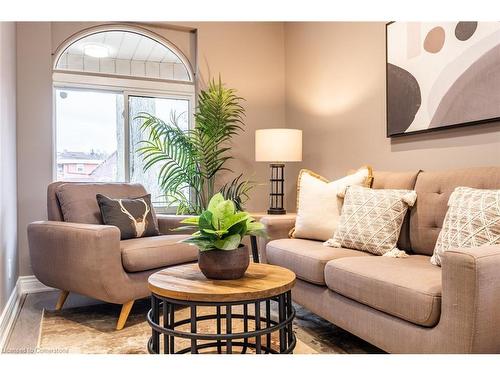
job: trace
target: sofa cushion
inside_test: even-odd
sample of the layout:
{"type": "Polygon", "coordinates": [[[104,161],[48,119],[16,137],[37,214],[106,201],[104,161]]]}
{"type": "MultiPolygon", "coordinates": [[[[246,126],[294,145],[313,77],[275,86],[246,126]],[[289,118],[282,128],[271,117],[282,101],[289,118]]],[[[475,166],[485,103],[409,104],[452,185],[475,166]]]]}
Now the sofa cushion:
{"type": "Polygon", "coordinates": [[[410,214],[410,239],[413,252],[420,254],[432,255],[439,234],[441,230],[445,215],[448,209],[447,204],[450,196],[456,187],[463,186],[480,189],[500,189],[500,167],[479,167],[473,168],[454,170],[442,172],[421,172],[418,176],[415,187],[418,197],[417,201],[410,214]]]}
{"type": "MultiPolygon", "coordinates": [[[[100,210],[96,198],[96,194],[103,194],[112,198],[130,198],[142,196],[147,194],[143,186],[139,184],[117,183],[64,183],[56,187],[56,193],[64,221],[69,222],[91,224],[103,224],[100,210]]],[[[153,212],[154,220],[156,219],[153,212]]]]}
{"type": "Polygon", "coordinates": [[[161,235],[163,236],[147,237],[130,239],[121,241],[120,243],[122,262],[124,269],[129,272],[136,272],[194,261],[197,260],[198,250],[195,246],[180,242],[183,239],[189,237],[186,235],[161,235]]]}
{"type": "Polygon", "coordinates": [[[421,170],[416,170],[412,171],[397,172],[385,171],[373,171],[373,178],[372,189],[400,189],[413,190],[414,188],[417,177],[421,170]]]}
{"type": "Polygon", "coordinates": [[[440,318],[441,306],[441,269],[429,263],[429,256],[413,255],[405,258],[369,257],[345,258],[329,261],[325,268],[325,280],[328,288],[346,297],[386,313],[416,324],[429,327],[436,325],[440,318]]]}
{"type": "Polygon", "coordinates": [[[345,257],[349,257],[370,256],[370,254],[355,250],[342,248],[333,248],[324,246],[322,242],[310,240],[298,239],[279,239],[268,243],[266,249],[268,263],[281,266],[289,269],[296,273],[297,278],[313,283],[321,285],[325,285],[324,271],[326,263],[333,259],[345,257]]]}
{"type": "MultiPolygon", "coordinates": [[[[416,170],[412,171],[397,172],[385,171],[373,171],[374,176],[372,187],[374,189],[402,189],[413,190],[420,170],[416,170]]],[[[397,248],[408,252],[411,251],[410,232],[410,212],[407,212],[401,228],[401,230],[397,244],[397,248]]]]}

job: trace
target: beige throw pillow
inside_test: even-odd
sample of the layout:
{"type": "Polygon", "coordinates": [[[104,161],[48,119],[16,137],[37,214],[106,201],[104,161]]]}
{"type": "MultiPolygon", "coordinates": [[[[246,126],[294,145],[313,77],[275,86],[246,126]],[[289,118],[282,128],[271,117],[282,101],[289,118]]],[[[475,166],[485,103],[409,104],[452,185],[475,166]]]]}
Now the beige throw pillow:
{"type": "Polygon", "coordinates": [[[333,238],[324,243],[328,246],[349,248],[369,252],[376,255],[382,255],[396,257],[403,257],[407,255],[396,248],[402,224],[407,210],[415,203],[416,195],[415,191],[409,190],[379,189],[372,189],[356,186],[349,186],[346,192],[339,224],[333,238]]]}
{"type": "Polygon", "coordinates": [[[297,215],[294,230],[292,236],[296,238],[301,238],[325,241],[331,237],[335,231],[339,220],[343,199],[337,196],[338,192],[343,190],[350,185],[368,186],[371,184],[372,174],[370,167],[362,167],[354,173],[332,182],[308,170],[304,169],[300,171],[298,179],[297,206],[297,215]]]}
{"type": "Polygon", "coordinates": [[[440,232],[435,246],[434,253],[431,259],[432,264],[440,266],[443,253],[451,248],[469,248],[487,245],[495,245],[500,244],[500,190],[477,189],[466,187],[457,187],[451,195],[448,201],[448,209],[440,232]]]}

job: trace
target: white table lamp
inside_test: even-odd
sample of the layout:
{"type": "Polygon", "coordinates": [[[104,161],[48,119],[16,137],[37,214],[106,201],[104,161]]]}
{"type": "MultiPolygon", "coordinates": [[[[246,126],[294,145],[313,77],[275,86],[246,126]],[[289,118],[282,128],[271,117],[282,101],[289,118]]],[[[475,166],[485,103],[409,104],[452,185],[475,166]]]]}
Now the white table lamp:
{"type": "Polygon", "coordinates": [[[270,162],[271,172],[271,179],[270,207],[267,214],[285,214],[284,203],[284,162],[295,162],[302,161],[302,130],[283,128],[275,128],[273,129],[264,129],[256,130],[255,151],[255,159],[259,162],[270,162]]]}

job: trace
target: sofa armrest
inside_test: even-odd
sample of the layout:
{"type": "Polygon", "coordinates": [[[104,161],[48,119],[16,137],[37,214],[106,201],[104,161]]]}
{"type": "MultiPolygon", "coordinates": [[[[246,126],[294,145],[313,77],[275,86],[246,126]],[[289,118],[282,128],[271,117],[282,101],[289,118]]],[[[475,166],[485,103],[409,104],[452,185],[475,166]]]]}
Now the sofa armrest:
{"type": "Polygon", "coordinates": [[[84,224],[52,221],[41,221],[28,224],[28,237],[32,268],[37,278],[46,285],[60,289],[79,293],[110,302],[116,302],[106,286],[112,283],[119,284],[123,279],[125,273],[122,266],[120,244],[120,231],[116,226],[84,224]]]}
{"type": "Polygon", "coordinates": [[[195,230],[184,230],[174,232],[171,230],[185,225],[180,223],[183,220],[192,216],[192,215],[157,214],[158,228],[161,234],[192,234],[195,230]]]}
{"type": "Polygon", "coordinates": [[[266,248],[268,242],[277,239],[288,238],[290,230],[294,227],[295,223],[296,214],[286,214],[284,215],[265,215],[260,218],[260,222],[264,224],[268,237],[269,238],[265,238],[259,237],[258,242],[258,246],[260,257],[261,262],[267,263],[266,248]]]}
{"type": "Polygon", "coordinates": [[[450,249],[444,253],[442,264],[442,277],[443,281],[442,290],[442,319],[446,319],[447,324],[451,324],[449,331],[456,336],[457,341],[468,346],[463,348],[465,352],[480,353],[500,352],[500,245],[493,245],[466,249],[462,248],[450,249]]]}

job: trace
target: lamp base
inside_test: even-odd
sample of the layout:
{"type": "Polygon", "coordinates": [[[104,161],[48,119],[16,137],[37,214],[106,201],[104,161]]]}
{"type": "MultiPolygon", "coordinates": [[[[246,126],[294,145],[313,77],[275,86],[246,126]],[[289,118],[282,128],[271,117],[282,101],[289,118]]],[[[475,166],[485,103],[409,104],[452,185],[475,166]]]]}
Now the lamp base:
{"type": "Polygon", "coordinates": [[[281,208],[269,208],[267,212],[270,215],[281,215],[286,214],[286,210],[281,208]]]}
{"type": "Polygon", "coordinates": [[[270,163],[271,172],[271,176],[270,181],[271,185],[270,202],[270,206],[267,212],[271,215],[281,215],[286,213],[286,210],[284,208],[284,169],[285,165],[282,163],[270,163]]]}

